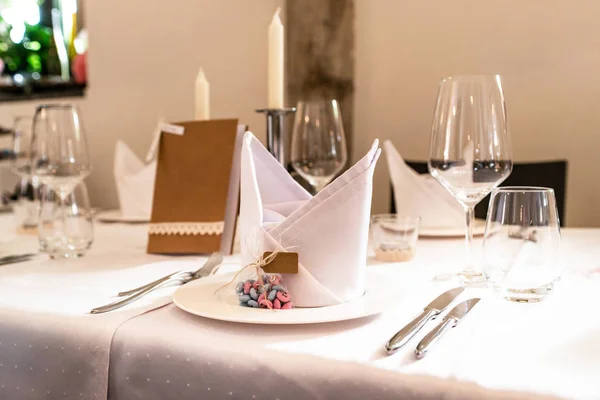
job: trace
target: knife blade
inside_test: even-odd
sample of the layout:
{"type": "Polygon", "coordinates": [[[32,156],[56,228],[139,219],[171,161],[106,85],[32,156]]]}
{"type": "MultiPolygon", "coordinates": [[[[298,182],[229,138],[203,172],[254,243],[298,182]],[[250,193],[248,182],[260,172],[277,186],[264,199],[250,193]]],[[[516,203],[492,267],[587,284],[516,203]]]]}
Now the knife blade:
{"type": "Polygon", "coordinates": [[[457,297],[463,292],[464,288],[460,287],[459,287],[448,290],[439,296],[423,309],[421,313],[408,324],[394,335],[385,345],[388,354],[392,354],[409,341],[430,319],[434,319],[440,313],[457,297]]]}
{"type": "Polygon", "coordinates": [[[22,262],[27,261],[37,255],[34,253],[28,253],[26,254],[19,254],[0,257],[0,265],[4,265],[14,263],[22,262]]]}
{"type": "Polygon", "coordinates": [[[454,307],[433,330],[426,335],[417,346],[415,350],[415,355],[417,359],[423,358],[436,343],[443,334],[443,333],[457,325],[459,320],[465,317],[470,310],[479,302],[480,298],[472,298],[461,303],[454,307]]]}

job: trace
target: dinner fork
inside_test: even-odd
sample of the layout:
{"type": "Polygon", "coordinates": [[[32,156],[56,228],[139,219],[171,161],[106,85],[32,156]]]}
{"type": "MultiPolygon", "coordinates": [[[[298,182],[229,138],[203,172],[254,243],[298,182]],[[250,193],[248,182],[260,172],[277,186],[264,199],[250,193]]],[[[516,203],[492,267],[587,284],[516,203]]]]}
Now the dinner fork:
{"type": "Polygon", "coordinates": [[[96,314],[108,312],[121,308],[146,295],[154,290],[172,283],[178,283],[185,284],[191,281],[202,278],[215,273],[219,268],[223,260],[221,253],[213,253],[203,266],[197,270],[192,272],[182,271],[174,273],[136,289],[129,291],[130,295],[121,300],[99,307],[95,308],[90,311],[91,314],[96,314]]]}

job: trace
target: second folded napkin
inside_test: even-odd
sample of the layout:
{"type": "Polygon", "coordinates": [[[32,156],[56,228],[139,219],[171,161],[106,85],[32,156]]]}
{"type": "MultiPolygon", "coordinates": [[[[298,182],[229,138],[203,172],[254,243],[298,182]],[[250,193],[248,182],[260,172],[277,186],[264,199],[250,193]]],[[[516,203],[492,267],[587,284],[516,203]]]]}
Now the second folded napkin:
{"type": "Polygon", "coordinates": [[[412,216],[419,216],[421,220],[421,227],[428,228],[464,227],[465,212],[462,207],[444,187],[429,174],[421,175],[408,166],[392,143],[388,139],[384,144],[395,199],[396,211],[399,215],[412,216]]]}
{"type": "Polygon", "coordinates": [[[335,305],[354,300],[365,294],[366,264],[373,172],[380,153],[377,139],[368,154],[314,197],[301,187],[249,131],[244,138],[242,154],[240,233],[243,266],[254,262],[266,251],[298,252],[298,274],[282,274],[296,307],[317,307],[335,305]]]}
{"type": "Polygon", "coordinates": [[[114,167],[114,174],[120,206],[121,215],[127,217],[141,217],[146,218],[149,222],[152,208],[152,202],[157,164],[156,159],[148,164],[144,164],[126,144],[119,140],[116,145],[114,167]]]}

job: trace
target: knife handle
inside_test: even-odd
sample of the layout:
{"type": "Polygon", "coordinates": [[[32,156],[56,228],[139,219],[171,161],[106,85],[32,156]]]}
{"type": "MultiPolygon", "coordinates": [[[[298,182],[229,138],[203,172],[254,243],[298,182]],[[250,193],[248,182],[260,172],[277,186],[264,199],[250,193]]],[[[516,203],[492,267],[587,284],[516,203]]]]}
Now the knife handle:
{"type": "Polygon", "coordinates": [[[450,317],[445,319],[439,324],[430,332],[425,336],[417,346],[415,350],[415,355],[417,359],[422,359],[437,342],[442,335],[448,330],[456,326],[457,320],[454,318],[450,317]]]}
{"type": "Polygon", "coordinates": [[[424,309],[423,312],[393,336],[385,345],[388,354],[392,354],[409,341],[429,320],[438,314],[435,310],[429,309],[424,309]]]}

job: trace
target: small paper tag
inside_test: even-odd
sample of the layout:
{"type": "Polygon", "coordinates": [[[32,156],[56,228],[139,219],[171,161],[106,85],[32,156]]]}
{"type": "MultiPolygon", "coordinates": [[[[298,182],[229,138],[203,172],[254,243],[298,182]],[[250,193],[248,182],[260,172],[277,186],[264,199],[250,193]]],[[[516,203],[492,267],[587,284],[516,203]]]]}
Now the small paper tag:
{"type": "Polygon", "coordinates": [[[160,125],[160,128],[162,132],[174,134],[179,135],[183,135],[185,131],[185,127],[176,125],[165,123],[164,123],[160,125]]]}
{"type": "Polygon", "coordinates": [[[145,159],[147,163],[153,161],[157,154],[160,137],[162,132],[170,133],[180,135],[184,135],[185,127],[166,123],[161,119],[157,125],[156,129],[153,133],[153,139],[150,147],[145,159]]]}
{"type": "MultiPolygon", "coordinates": [[[[263,267],[263,270],[267,273],[273,273],[298,274],[298,253],[288,252],[278,252],[274,259],[270,263],[263,267]]],[[[263,254],[263,258],[267,257],[273,252],[266,252],[263,254]]]]}

